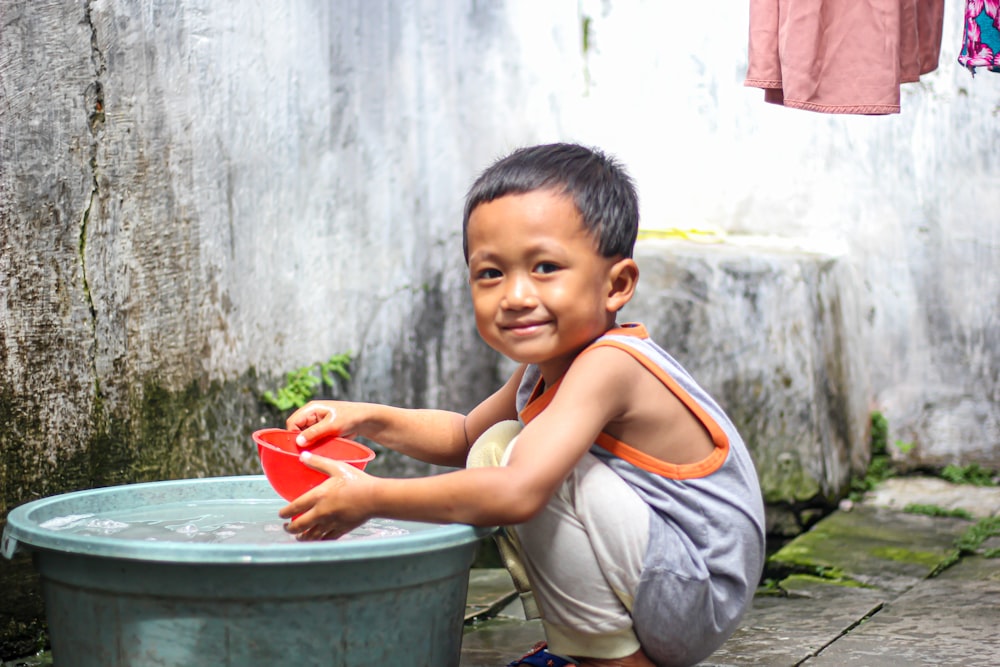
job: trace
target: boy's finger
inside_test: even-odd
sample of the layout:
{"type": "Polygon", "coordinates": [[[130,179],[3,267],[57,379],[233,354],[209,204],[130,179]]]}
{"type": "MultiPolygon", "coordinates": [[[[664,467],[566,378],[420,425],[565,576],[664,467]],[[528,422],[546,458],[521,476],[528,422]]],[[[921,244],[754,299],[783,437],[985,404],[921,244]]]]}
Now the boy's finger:
{"type": "Polygon", "coordinates": [[[296,536],[297,539],[303,541],[314,541],[323,539],[326,530],[319,526],[310,526],[310,527],[300,532],[296,536]]]}
{"type": "Polygon", "coordinates": [[[315,407],[311,402],[293,412],[286,420],[286,427],[290,430],[297,430],[307,425],[310,425],[319,420],[315,415],[315,407]]]}
{"type": "Polygon", "coordinates": [[[307,428],[303,429],[296,438],[296,443],[300,446],[304,446],[309,442],[319,437],[332,434],[336,436],[337,432],[333,428],[333,422],[336,417],[336,413],[333,409],[320,405],[316,405],[305,415],[309,419],[306,421],[299,421],[300,425],[310,424],[307,428]]]}
{"type": "Polygon", "coordinates": [[[336,461],[325,457],[314,454],[309,451],[304,451],[300,453],[299,459],[302,463],[311,468],[331,476],[336,475],[342,471],[338,466],[336,461]]]}
{"type": "Polygon", "coordinates": [[[358,469],[344,462],[317,455],[309,451],[303,451],[299,458],[302,463],[335,479],[352,479],[357,477],[358,469]]]}
{"type": "MultiPolygon", "coordinates": [[[[292,518],[299,519],[305,512],[311,508],[312,502],[304,499],[304,496],[301,496],[280,509],[278,513],[279,517],[287,519],[292,518]]],[[[297,524],[302,526],[302,521],[297,524]]],[[[286,530],[290,524],[286,524],[286,530]]]]}
{"type": "Polygon", "coordinates": [[[313,541],[327,539],[334,539],[343,533],[335,529],[333,525],[326,523],[317,523],[313,516],[314,512],[309,511],[300,516],[296,517],[294,520],[287,522],[283,526],[286,532],[295,536],[297,540],[304,541],[313,541]]]}

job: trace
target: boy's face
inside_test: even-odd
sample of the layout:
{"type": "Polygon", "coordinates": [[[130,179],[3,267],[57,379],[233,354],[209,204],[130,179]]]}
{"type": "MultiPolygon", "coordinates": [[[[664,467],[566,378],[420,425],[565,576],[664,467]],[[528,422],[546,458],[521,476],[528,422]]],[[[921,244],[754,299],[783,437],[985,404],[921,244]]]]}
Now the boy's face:
{"type": "Polygon", "coordinates": [[[467,230],[471,292],[479,333],[490,346],[517,362],[539,364],[547,385],[556,382],[583,348],[613,325],[615,312],[620,305],[613,300],[615,267],[620,258],[605,258],[598,253],[596,240],[586,228],[572,198],[555,192],[546,190],[504,196],[476,207],[470,215],[467,230]]]}

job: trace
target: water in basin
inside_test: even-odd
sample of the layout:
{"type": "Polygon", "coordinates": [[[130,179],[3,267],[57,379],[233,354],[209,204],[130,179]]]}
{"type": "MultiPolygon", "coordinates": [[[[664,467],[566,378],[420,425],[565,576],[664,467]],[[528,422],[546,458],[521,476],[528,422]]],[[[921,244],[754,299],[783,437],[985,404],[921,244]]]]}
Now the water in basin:
{"type": "MultiPolygon", "coordinates": [[[[278,510],[287,503],[279,499],[217,499],[168,503],[137,508],[96,513],[68,514],[54,517],[41,523],[39,528],[76,535],[159,542],[249,544],[279,544],[296,542],[295,538],[283,529],[284,520],[277,516],[278,510]]],[[[340,538],[340,542],[409,534],[410,530],[397,522],[387,519],[373,519],[340,538]]]]}

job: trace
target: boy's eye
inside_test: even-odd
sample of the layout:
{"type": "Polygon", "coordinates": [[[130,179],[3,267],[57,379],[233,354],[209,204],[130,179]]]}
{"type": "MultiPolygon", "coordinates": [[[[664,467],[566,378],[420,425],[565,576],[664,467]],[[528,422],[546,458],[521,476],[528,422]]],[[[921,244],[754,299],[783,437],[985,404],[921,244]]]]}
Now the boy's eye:
{"type": "Polygon", "coordinates": [[[489,280],[493,279],[500,278],[502,275],[500,271],[494,268],[490,268],[481,270],[476,274],[476,278],[482,280],[489,280]]]}
{"type": "Polygon", "coordinates": [[[560,269],[559,265],[551,262],[542,262],[535,266],[535,272],[542,274],[547,274],[555,272],[560,269]]]}

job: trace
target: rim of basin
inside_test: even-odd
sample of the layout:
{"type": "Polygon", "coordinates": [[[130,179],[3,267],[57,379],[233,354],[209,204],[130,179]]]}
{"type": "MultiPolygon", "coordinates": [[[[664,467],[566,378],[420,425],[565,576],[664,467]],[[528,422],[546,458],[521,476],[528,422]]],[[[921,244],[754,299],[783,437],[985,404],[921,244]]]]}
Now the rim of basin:
{"type": "Polygon", "coordinates": [[[72,506],[85,498],[88,504],[102,504],[104,510],[121,509],[122,497],[159,498],[163,502],[179,502],[193,497],[198,500],[280,500],[263,475],[244,475],[138,483],[65,493],[28,502],[10,511],[3,534],[0,552],[9,559],[21,548],[69,553],[100,557],[159,562],[221,564],[337,562],[418,554],[438,551],[474,542],[492,533],[496,529],[457,524],[440,525],[405,522],[420,527],[408,533],[361,540],[252,544],[158,542],[109,536],[69,534],[41,527],[41,523],[55,517],[78,513],[72,506]]]}

